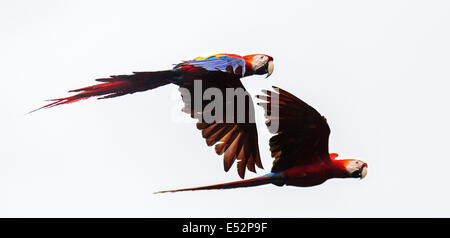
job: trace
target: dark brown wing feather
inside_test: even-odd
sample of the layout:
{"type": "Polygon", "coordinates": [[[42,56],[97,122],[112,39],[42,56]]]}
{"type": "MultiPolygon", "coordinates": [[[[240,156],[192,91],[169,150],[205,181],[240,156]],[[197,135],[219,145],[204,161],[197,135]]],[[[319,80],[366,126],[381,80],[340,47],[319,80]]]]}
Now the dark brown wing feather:
{"type": "MultiPolygon", "coordinates": [[[[246,168],[255,173],[255,165],[263,169],[260,157],[258,143],[257,130],[254,118],[254,106],[251,97],[245,89],[240,80],[240,77],[233,74],[222,72],[206,72],[202,73],[197,72],[185,75],[183,82],[179,83],[183,101],[185,104],[183,111],[198,119],[197,127],[201,132],[208,146],[215,145],[215,150],[217,154],[224,155],[224,170],[228,171],[234,162],[237,160],[237,169],[240,177],[244,179],[246,168]],[[212,88],[219,89],[223,96],[223,117],[215,121],[210,121],[198,117],[205,115],[208,109],[207,105],[211,103],[215,98],[211,100],[202,100],[201,108],[195,108],[195,101],[194,91],[197,89],[194,84],[194,80],[201,80],[201,95],[204,95],[205,90],[212,88]],[[242,93],[246,94],[245,99],[245,121],[238,121],[237,106],[238,100],[234,100],[234,117],[231,115],[231,121],[227,119],[226,107],[232,103],[232,100],[227,99],[227,89],[233,89],[234,93],[244,96],[242,93]],[[191,77],[188,75],[196,75],[191,77]]],[[[216,109],[209,110],[215,115],[216,109]]]]}
{"type": "Polygon", "coordinates": [[[276,92],[262,90],[266,95],[258,95],[257,97],[265,101],[257,104],[262,106],[265,110],[265,116],[268,120],[266,122],[270,132],[276,134],[270,140],[270,148],[272,155],[275,159],[272,168],[272,172],[279,172],[295,166],[304,165],[318,162],[320,160],[329,160],[328,147],[328,142],[330,130],[325,118],[319,114],[316,110],[298,98],[284,90],[273,86],[276,92]],[[275,114],[278,109],[278,115],[275,114]]]}

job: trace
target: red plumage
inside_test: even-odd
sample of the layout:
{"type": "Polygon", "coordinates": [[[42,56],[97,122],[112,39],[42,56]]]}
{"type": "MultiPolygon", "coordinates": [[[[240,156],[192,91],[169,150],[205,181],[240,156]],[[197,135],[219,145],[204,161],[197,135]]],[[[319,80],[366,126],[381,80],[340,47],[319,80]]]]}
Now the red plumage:
{"type": "MultiPolygon", "coordinates": [[[[219,89],[225,96],[227,88],[238,89],[244,89],[240,92],[244,95],[248,94],[240,80],[242,77],[257,74],[270,74],[273,69],[272,57],[261,54],[256,65],[252,63],[254,58],[259,55],[243,56],[231,54],[220,54],[208,57],[185,61],[177,65],[171,70],[148,72],[135,72],[129,75],[117,75],[106,78],[96,79],[102,83],[70,91],[78,94],[72,96],[48,100],[52,102],[33,111],[63,105],[94,97],[101,99],[116,97],[152,89],[168,84],[174,84],[188,91],[191,96],[197,93],[201,95],[209,88],[219,89]],[[200,80],[202,84],[201,92],[195,92],[194,80],[200,80]]],[[[246,169],[255,172],[255,167],[263,168],[260,160],[256,126],[252,117],[254,110],[252,101],[249,97],[246,101],[247,106],[246,119],[245,123],[239,123],[235,120],[230,123],[222,121],[209,122],[199,119],[197,127],[202,131],[202,135],[207,141],[208,146],[215,145],[216,152],[220,155],[224,154],[224,170],[228,171],[233,163],[237,161],[238,176],[244,178],[246,169]]],[[[212,100],[203,100],[200,108],[194,108],[194,97],[190,98],[182,94],[182,98],[185,105],[183,111],[195,118],[204,111],[206,105],[212,100]]],[[[224,108],[229,101],[224,100],[224,108]]]]}
{"type": "Polygon", "coordinates": [[[275,134],[270,140],[270,149],[274,158],[272,173],[250,180],[237,181],[229,183],[187,189],[173,190],[170,192],[203,190],[210,189],[223,189],[256,186],[271,183],[278,186],[287,185],[305,187],[318,185],[332,178],[364,178],[367,172],[367,164],[358,160],[336,160],[337,154],[328,152],[328,142],[330,129],[325,118],[321,115],[313,108],[298,98],[284,90],[274,86],[275,92],[263,90],[266,95],[256,96],[264,101],[259,103],[265,110],[266,124],[271,132],[275,134]],[[258,181],[258,183],[252,183],[252,181],[258,181]]]}

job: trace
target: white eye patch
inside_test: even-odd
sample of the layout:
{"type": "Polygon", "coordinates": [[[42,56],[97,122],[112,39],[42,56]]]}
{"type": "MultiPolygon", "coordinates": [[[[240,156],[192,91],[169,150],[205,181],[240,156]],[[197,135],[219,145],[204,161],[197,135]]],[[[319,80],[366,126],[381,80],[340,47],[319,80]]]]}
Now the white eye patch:
{"type": "Polygon", "coordinates": [[[255,55],[253,58],[252,65],[252,69],[256,71],[256,70],[265,65],[268,61],[268,57],[264,55],[255,55]]]}

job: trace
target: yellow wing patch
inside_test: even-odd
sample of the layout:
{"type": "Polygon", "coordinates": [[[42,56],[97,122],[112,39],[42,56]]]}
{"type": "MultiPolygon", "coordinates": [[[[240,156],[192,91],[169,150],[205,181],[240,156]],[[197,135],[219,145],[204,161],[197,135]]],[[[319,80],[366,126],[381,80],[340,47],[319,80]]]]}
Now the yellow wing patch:
{"type": "Polygon", "coordinates": [[[216,57],[227,56],[223,54],[214,54],[216,55],[212,55],[205,57],[197,57],[193,60],[195,61],[208,59],[214,57],[216,57]]]}

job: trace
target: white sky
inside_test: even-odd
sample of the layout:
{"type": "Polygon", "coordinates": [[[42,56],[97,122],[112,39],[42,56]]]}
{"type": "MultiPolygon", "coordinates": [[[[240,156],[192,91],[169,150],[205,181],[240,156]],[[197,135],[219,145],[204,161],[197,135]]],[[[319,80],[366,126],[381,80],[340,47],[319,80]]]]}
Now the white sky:
{"type": "MultiPolygon", "coordinates": [[[[0,126],[0,217],[446,217],[450,216],[448,168],[450,164],[447,151],[449,127],[450,2],[445,1],[161,1],[4,1],[0,2],[1,121],[0,126]],[[327,118],[331,128],[330,151],[339,153],[341,158],[357,158],[369,163],[369,174],[364,180],[336,179],[312,188],[266,186],[222,191],[206,191],[156,195],[151,193],[159,190],[211,184],[239,179],[234,165],[228,173],[223,172],[222,158],[207,146],[193,122],[180,111],[182,106],[176,86],[169,86],[152,91],[102,101],[90,100],[24,115],[29,111],[43,105],[45,99],[66,96],[68,90],[90,85],[97,78],[115,74],[166,69],[183,60],[223,52],[240,54],[265,53],[275,57],[275,73],[269,78],[255,76],[244,79],[244,84],[254,95],[261,89],[275,85],[288,90],[314,107],[327,118]]],[[[259,171],[258,176],[270,171],[272,160],[268,148],[269,133],[262,123],[258,123],[260,147],[264,169],[259,171]]],[[[247,179],[257,175],[247,172],[247,179]]]]}

